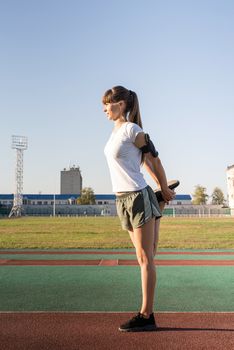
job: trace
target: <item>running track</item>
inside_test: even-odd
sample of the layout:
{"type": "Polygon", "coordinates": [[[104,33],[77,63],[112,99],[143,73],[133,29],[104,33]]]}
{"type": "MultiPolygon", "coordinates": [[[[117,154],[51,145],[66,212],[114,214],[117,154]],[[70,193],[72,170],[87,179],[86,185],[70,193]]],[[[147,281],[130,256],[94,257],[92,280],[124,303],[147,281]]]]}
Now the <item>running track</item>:
{"type": "Polygon", "coordinates": [[[234,279],[233,267],[234,263],[234,251],[160,251],[155,261],[159,277],[158,286],[156,293],[159,303],[156,307],[155,316],[159,327],[157,332],[123,334],[118,331],[118,326],[134,314],[139,304],[139,270],[134,252],[130,251],[97,251],[91,250],[81,251],[77,250],[55,251],[18,251],[5,250],[0,252],[0,338],[1,350],[39,350],[49,349],[53,350],[124,349],[163,349],[172,350],[195,349],[234,350],[234,305],[233,301],[234,279]]]}

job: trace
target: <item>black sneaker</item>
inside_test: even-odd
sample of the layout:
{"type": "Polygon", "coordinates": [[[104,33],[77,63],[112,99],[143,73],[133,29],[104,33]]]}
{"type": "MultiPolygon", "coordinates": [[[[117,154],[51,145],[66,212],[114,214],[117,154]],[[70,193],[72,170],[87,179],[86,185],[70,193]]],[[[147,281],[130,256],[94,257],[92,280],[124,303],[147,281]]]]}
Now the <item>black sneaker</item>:
{"type": "Polygon", "coordinates": [[[130,320],[119,327],[119,330],[123,332],[132,332],[151,331],[155,331],[157,328],[154,317],[154,314],[152,313],[149,318],[145,318],[140,312],[130,320]]]}

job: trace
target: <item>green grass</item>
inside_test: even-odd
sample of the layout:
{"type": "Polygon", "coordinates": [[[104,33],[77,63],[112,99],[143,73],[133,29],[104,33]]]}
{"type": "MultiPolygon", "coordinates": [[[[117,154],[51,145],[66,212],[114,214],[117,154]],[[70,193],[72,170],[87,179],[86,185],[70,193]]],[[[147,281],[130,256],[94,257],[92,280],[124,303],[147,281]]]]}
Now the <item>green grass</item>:
{"type": "MultiPolygon", "coordinates": [[[[122,230],[119,221],[118,217],[59,217],[61,218],[43,217],[38,218],[32,217],[25,217],[18,219],[0,219],[0,248],[78,248],[133,248],[128,233],[122,230]]],[[[184,249],[188,248],[197,249],[234,249],[234,218],[169,218],[163,217],[161,223],[159,248],[175,248],[184,249]]]]}

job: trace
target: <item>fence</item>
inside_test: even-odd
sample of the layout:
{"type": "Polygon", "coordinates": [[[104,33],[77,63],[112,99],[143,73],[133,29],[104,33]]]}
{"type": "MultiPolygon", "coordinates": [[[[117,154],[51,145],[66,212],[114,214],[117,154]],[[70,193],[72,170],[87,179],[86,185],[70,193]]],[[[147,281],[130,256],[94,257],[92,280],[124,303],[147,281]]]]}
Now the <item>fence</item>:
{"type": "MultiPolygon", "coordinates": [[[[55,216],[117,216],[115,204],[112,205],[58,205],[54,208],[53,205],[23,205],[23,211],[24,215],[31,216],[54,216],[54,211],[55,209],[55,216]]],[[[166,206],[163,212],[163,216],[170,217],[229,217],[234,214],[230,208],[223,208],[220,206],[214,206],[210,205],[202,206],[184,206],[179,205],[175,206],[166,206]]],[[[11,206],[5,207],[0,207],[0,217],[6,217],[10,214],[11,206]]]]}
{"type": "Polygon", "coordinates": [[[163,212],[164,217],[165,216],[176,217],[224,217],[231,216],[231,209],[229,208],[223,208],[219,206],[211,206],[207,205],[207,206],[183,206],[166,207],[163,212]]]}

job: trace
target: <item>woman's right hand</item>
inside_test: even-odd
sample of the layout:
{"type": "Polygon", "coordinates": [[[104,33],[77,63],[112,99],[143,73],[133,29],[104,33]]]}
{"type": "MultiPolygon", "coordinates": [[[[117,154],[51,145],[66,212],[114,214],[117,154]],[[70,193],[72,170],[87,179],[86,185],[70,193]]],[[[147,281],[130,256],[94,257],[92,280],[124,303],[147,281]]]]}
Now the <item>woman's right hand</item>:
{"type": "Polygon", "coordinates": [[[163,198],[166,203],[168,203],[172,200],[173,200],[176,194],[174,190],[171,190],[167,185],[165,188],[161,188],[163,198]]]}

